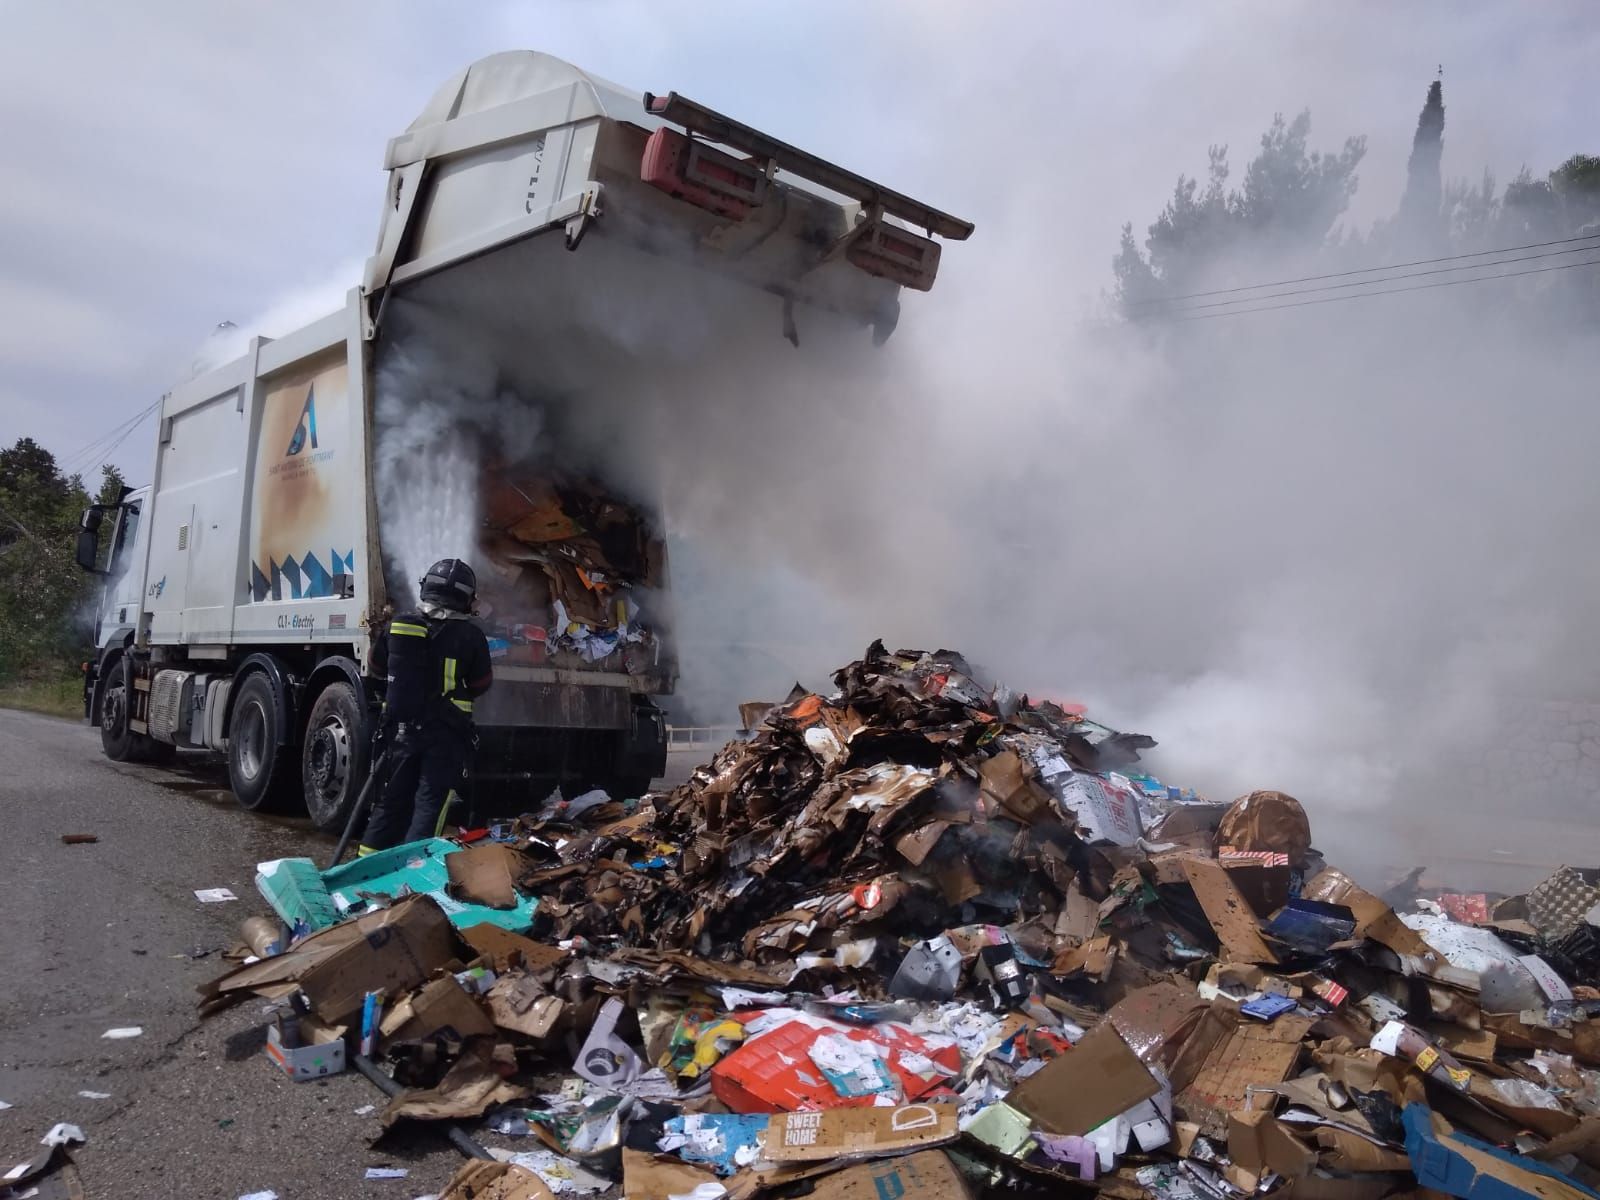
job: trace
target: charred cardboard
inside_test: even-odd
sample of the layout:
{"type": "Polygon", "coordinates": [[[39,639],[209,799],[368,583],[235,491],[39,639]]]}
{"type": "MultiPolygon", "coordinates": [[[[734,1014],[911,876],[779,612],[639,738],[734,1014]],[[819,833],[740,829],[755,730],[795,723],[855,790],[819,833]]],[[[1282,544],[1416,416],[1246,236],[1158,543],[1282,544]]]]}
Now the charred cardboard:
{"type": "Polygon", "coordinates": [[[531,1095],[528,1088],[508,1082],[497,1070],[492,1057],[492,1049],[487,1043],[480,1041],[472,1044],[450,1068],[436,1087],[425,1089],[409,1089],[394,1097],[379,1116],[385,1129],[400,1118],[433,1119],[469,1118],[483,1115],[489,1108],[531,1095]]]}
{"type": "Polygon", "coordinates": [[[905,1156],[851,1166],[816,1180],[810,1193],[813,1200],[899,1200],[904,1197],[914,1197],[918,1200],[968,1200],[969,1192],[961,1174],[942,1150],[926,1150],[905,1156]]]}
{"type": "Polygon", "coordinates": [[[279,997],[297,989],[304,992],[317,1016],[330,1023],[345,1023],[360,1010],[367,991],[382,991],[391,995],[417,986],[438,970],[457,961],[461,946],[445,913],[429,896],[406,897],[388,908],[318,932],[279,956],[241,967],[202,989],[202,1011],[212,1012],[247,992],[279,997]]]}
{"type": "Polygon", "coordinates": [[[1213,861],[1191,858],[1184,861],[1185,874],[1227,957],[1233,961],[1245,963],[1276,963],[1278,959],[1261,935],[1258,919],[1226,869],[1213,861]]]}
{"type": "Polygon", "coordinates": [[[451,974],[445,973],[430,980],[420,988],[399,1000],[385,1012],[379,1027],[384,1039],[409,1041],[444,1036],[460,1042],[473,1036],[493,1034],[494,1025],[477,1002],[451,974]]]}
{"type": "Polygon", "coordinates": [[[1072,1048],[1023,1081],[1007,1096],[1007,1102],[1033,1119],[1039,1128],[1059,1135],[1082,1135],[1158,1093],[1160,1084],[1110,1022],[1103,1022],[1072,1048]]]}
{"type": "Polygon", "coordinates": [[[463,1165],[439,1195],[438,1200],[555,1200],[554,1195],[541,1178],[532,1171],[519,1165],[475,1159],[463,1165]]]}
{"type": "Polygon", "coordinates": [[[1252,862],[1227,863],[1224,868],[1235,885],[1259,918],[1268,917],[1289,900],[1292,868],[1285,866],[1270,866],[1252,862]]]}
{"type": "Polygon", "coordinates": [[[818,1161],[897,1154],[951,1142],[958,1136],[957,1107],[951,1104],[917,1104],[892,1107],[857,1108],[776,1114],[768,1125],[762,1157],[777,1162],[818,1161]]]}

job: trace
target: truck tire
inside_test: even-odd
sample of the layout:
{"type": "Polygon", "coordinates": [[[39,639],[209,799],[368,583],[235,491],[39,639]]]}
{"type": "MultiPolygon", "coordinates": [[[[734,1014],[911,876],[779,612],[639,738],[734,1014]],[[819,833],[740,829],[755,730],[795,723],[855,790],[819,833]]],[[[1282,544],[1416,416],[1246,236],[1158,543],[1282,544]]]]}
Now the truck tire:
{"type": "Polygon", "coordinates": [[[647,775],[638,776],[618,776],[608,780],[602,784],[613,799],[626,800],[636,800],[643,797],[650,789],[653,779],[647,775]]]}
{"type": "Polygon", "coordinates": [[[115,659],[109,669],[106,685],[102,691],[100,728],[103,751],[109,760],[121,762],[147,762],[160,765],[171,762],[176,752],[176,747],[148,736],[135,733],[128,726],[128,697],[131,687],[131,661],[123,654],[115,659]]]}
{"type": "Polygon", "coordinates": [[[139,737],[128,728],[128,661],[125,656],[118,656],[110,664],[100,698],[100,730],[103,752],[108,759],[118,762],[138,761],[140,754],[139,737]]]}
{"type": "Polygon", "coordinates": [[[348,682],[340,680],[327,685],[318,695],[312,707],[301,752],[301,781],[308,814],[316,827],[328,833],[342,830],[368,773],[370,731],[365,704],[348,682]]]}
{"type": "Polygon", "coordinates": [[[299,783],[298,763],[293,747],[281,744],[279,711],[271,682],[262,672],[248,674],[239,686],[229,721],[228,768],[231,789],[241,806],[250,811],[261,812],[283,811],[293,803],[299,783]]]}

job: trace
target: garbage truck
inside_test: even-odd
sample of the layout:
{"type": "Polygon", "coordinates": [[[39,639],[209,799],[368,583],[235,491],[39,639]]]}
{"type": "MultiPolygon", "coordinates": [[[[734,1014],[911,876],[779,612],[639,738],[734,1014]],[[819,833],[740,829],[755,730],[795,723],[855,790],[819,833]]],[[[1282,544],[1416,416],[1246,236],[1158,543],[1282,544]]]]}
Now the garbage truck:
{"type": "MultiPolygon", "coordinates": [[[[459,555],[478,566],[496,681],[474,712],[479,742],[468,769],[468,791],[540,800],[556,785],[636,795],[664,770],[667,738],[660,700],[676,682],[663,506],[635,468],[609,480],[603,430],[670,414],[704,385],[704,365],[759,350],[758,361],[834,353],[843,339],[881,344],[897,326],[901,290],[932,287],[944,239],[967,239],[972,225],[678,95],[629,92],[544,53],[512,52],[485,57],[449,80],[389,147],[376,249],[339,310],[279,338],[257,337],[161,397],[152,482],[82,516],[77,562],[105,577],[83,703],[111,760],[159,760],[184,747],[222,752],[234,796],[250,811],[303,806],[323,830],[342,826],[366,777],[382,684],[366,674],[372,635],[407,605],[429,560],[459,555]]],[[[749,404],[763,402],[758,371],[743,378],[749,404]]]]}

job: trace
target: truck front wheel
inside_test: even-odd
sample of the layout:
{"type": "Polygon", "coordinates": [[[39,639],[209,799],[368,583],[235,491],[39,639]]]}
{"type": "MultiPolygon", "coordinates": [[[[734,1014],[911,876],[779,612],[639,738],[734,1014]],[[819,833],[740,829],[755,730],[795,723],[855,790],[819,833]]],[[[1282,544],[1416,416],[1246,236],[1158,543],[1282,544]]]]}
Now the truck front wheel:
{"type": "Polygon", "coordinates": [[[250,811],[280,811],[292,802],[299,775],[293,747],[282,745],[279,711],[271,683],[264,673],[249,674],[239,687],[229,722],[228,764],[231,789],[242,807],[250,811]]]}
{"type": "Polygon", "coordinates": [[[128,728],[129,706],[128,659],[119,656],[110,665],[100,699],[100,729],[103,751],[108,759],[119,762],[135,761],[139,758],[140,738],[128,728]]]}
{"type": "Polygon", "coordinates": [[[107,758],[119,762],[146,762],[158,764],[168,763],[175,757],[176,749],[173,745],[132,731],[129,725],[130,711],[129,698],[132,694],[132,660],[125,655],[114,659],[109,668],[105,686],[101,692],[100,727],[103,751],[107,758]]]}
{"type": "Polygon", "coordinates": [[[326,687],[318,696],[311,710],[301,754],[301,778],[308,814],[318,829],[330,832],[342,830],[368,772],[369,733],[365,706],[349,682],[337,681],[326,687]]]}

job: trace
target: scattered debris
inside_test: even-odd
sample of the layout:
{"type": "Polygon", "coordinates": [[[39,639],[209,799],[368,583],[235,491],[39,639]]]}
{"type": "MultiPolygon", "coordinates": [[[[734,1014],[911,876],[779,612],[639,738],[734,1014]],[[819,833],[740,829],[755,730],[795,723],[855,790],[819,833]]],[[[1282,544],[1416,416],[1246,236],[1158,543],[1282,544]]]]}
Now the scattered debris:
{"type": "Polygon", "coordinates": [[[82,1145],[86,1143],[86,1138],[81,1128],[77,1125],[65,1123],[58,1123],[49,1130],[41,1141],[42,1145],[51,1147],[60,1146],[82,1145]]]}
{"type": "Polygon", "coordinates": [[[203,903],[216,903],[238,900],[237,896],[229,888],[212,888],[193,891],[196,899],[203,903]]]}
{"type": "Polygon", "coordinates": [[[120,1027],[107,1030],[101,1035],[103,1039],[121,1040],[139,1037],[144,1033],[143,1028],[138,1026],[120,1027]]]}
{"type": "Polygon", "coordinates": [[[1373,1200],[1422,1187],[1473,1200],[1523,1193],[1559,1200],[1600,1197],[1600,872],[1565,868],[1524,898],[1426,888],[1418,872],[1391,893],[1402,912],[1320,859],[1304,806],[1282,792],[1260,791],[1220,805],[1149,775],[1138,760],[1153,739],[1109,730],[1070,708],[982,684],[958,654],[887,651],[877,643],[823,696],[797,691],[675,789],[631,802],[596,792],[504,823],[493,838],[430,839],[320,873],[307,859],[261,865],[257,886],[293,932],[286,945],[270,921],[246,939],[257,955],[201,990],[206,1015],[252,993],[280,1002],[268,1047],[342,1055],[357,1042],[393,1074],[381,1121],[474,1121],[541,1145],[464,1165],[440,1199],[538,1200],[620,1186],[628,1197],[750,1200],[794,1183],[819,1200],[897,1196],[957,1200],[982,1190],[1094,1188],[1115,1200],[1240,1200],[1267,1191],[1294,1200],[1373,1200]]]}
{"type": "Polygon", "coordinates": [[[102,1092],[82,1090],[77,1093],[79,1097],[92,1100],[106,1100],[112,1098],[112,1094],[102,1092]]]}
{"type": "Polygon", "coordinates": [[[93,844],[99,841],[98,835],[86,833],[78,833],[74,834],[61,834],[62,843],[68,845],[93,844]]]}
{"type": "Polygon", "coordinates": [[[395,1179],[406,1178],[409,1174],[409,1170],[402,1168],[376,1167],[368,1167],[365,1172],[364,1178],[368,1180],[395,1179]]]}

